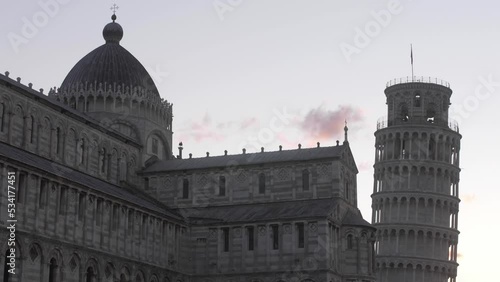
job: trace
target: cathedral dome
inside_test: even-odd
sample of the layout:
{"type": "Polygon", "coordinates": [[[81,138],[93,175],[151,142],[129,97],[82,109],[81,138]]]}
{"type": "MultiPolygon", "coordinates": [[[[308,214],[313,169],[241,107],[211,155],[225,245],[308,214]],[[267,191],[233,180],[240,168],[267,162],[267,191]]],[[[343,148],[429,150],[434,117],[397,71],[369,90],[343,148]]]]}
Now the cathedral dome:
{"type": "Polygon", "coordinates": [[[73,67],[64,80],[61,86],[61,90],[66,91],[85,88],[92,86],[96,88],[101,86],[106,90],[110,88],[116,89],[116,87],[125,88],[132,90],[136,89],[147,94],[159,97],[159,93],[151,77],[141,63],[129,52],[119,44],[123,36],[123,30],[121,26],[115,22],[116,16],[112,15],[113,22],[106,25],[103,30],[103,36],[106,43],[92,51],[84,57],[73,67]]]}

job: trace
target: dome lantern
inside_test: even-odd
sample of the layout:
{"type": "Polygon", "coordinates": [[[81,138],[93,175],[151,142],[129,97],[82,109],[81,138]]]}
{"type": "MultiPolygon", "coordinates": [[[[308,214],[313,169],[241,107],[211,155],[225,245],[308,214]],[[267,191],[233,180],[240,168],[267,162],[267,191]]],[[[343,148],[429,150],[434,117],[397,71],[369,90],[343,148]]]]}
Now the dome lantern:
{"type": "Polygon", "coordinates": [[[115,22],[116,18],[117,18],[115,14],[113,14],[111,18],[112,22],[107,24],[104,28],[103,31],[103,36],[107,44],[108,43],[114,43],[119,44],[119,43],[123,36],[123,31],[122,26],[115,22]]]}

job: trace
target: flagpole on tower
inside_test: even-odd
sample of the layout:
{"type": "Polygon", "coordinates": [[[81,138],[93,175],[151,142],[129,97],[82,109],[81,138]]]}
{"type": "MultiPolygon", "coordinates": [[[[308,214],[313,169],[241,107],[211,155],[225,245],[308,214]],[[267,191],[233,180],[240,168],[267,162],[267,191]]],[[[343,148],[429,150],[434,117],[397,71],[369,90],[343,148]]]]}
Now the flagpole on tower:
{"type": "Polygon", "coordinates": [[[411,50],[410,56],[411,58],[411,62],[412,78],[412,83],[414,80],[414,76],[413,61],[413,57],[412,44],[410,44],[411,50]]]}

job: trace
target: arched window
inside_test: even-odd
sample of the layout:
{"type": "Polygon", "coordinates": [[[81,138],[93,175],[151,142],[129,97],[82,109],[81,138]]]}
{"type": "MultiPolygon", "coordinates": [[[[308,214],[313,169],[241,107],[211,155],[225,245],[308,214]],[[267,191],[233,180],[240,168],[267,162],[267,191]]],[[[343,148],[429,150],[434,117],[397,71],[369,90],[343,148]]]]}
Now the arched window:
{"type": "Polygon", "coordinates": [[[49,282],[56,282],[57,277],[57,273],[58,267],[57,262],[55,258],[53,258],[50,260],[49,269],[49,282]]]}
{"type": "Polygon", "coordinates": [[[95,216],[96,224],[97,226],[101,226],[102,220],[102,206],[103,204],[101,199],[98,199],[96,205],[96,212],[95,216]]]}
{"type": "Polygon", "coordinates": [[[143,238],[146,238],[147,237],[148,229],[147,221],[147,217],[145,214],[142,218],[142,224],[141,226],[142,230],[142,234],[143,238]]]}
{"type": "Polygon", "coordinates": [[[426,105],[426,118],[427,122],[431,123],[435,123],[435,122],[437,119],[437,105],[434,103],[428,103],[430,104],[426,105]]]}
{"type": "Polygon", "coordinates": [[[414,107],[421,107],[421,98],[420,94],[416,94],[414,98],[414,107]]]}
{"type": "Polygon", "coordinates": [[[34,136],[35,124],[35,120],[33,115],[31,115],[30,118],[30,125],[29,123],[30,131],[29,129],[30,143],[33,144],[34,142],[34,136]]]}
{"type": "Polygon", "coordinates": [[[271,225],[272,235],[272,249],[274,250],[278,250],[279,248],[279,237],[280,239],[279,232],[279,226],[277,225],[271,225]]]}
{"type": "Polygon", "coordinates": [[[86,282],[95,282],[95,276],[94,269],[92,267],[88,267],[86,274],[86,282]]]}
{"type": "Polygon", "coordinates": [[[344,186],[345,192],[344,190],[345,198],[348,199],[349,199],[349,183],[346,179],[344,186]]]}
{"type": "Polygon", "coordinates": [[[106,173],[106,149],[104,148],[103,147],[100,156],[100,163],[99,161],[100,169],[101,173],[104,174],[106,173]]]}
{"type": "Polygon", "coordinates": [[[80,164],[84,164],[85,142],[83,138],[82,138],[78,140],[77,148],[78,156],[78,163],[80,164]]]}
{"type": "Polygon", "coordinates": [[[227,228],[222,228],[222,235],[223,251],[225,252],[229,252],[230,238],[229,232],[229,228],[225,227],[227,228]]]}
{"type": "Polygon", "coordinates": [[[407,122],[409,119],[409,115],[408,106],[404,103],[400,105],[400,117],[401,121],[407,122]]]}
{"type": "Polygon", "coordinates": [[[347,237],[347,246],[346,246],[349,250],[353,249],[353,235],[349,234],[347,237]]]}
{"type": "Polygon", "coordinates": [[[74,97],[71,98],[69,104],[70,102],[70,107],[74,109],[76,109],[76,101],[74,97]]]}
{"type": "Polygon", "coordinates": [[[265,194],[266,188],[266,178],[264,173],[260,173],[259,176],[259,194],[265,194]]]}
{"type": "Polygon", "coordinates": [[[127,157],[126,155],[122,153],[121,157],[118,162],[119,166],[119,180],[122,181],[127,181],[128,176],[127,163],[127,157]]]}
{"type": "Polygon", "coordinates": [[[302,187],[304,191],[308,191],[309,189],[309,171],[306,169],[305,168],[302,172],[302,187]]]}
{"type": "Polygon", "coordinates": [[[61,153],[62,149],[61,150],[62,142],[61,130],[58,126],[56,129],[56,145],[55,143],[56,149],[56,154],[59,155],[61,153]]]}
{"type": "Polygon", "coordinates": [[[111,227],[113,231],[116,231],[118,228],[120,224],[120,220],[119,207],[118,205],[114,205],[113,208],[113,218],[112,227],[111,227]]]}
{"type": "Polygon", "coordinates": [[[78,210],[78,220],[82,222],[85,216],[85,208],[86,196],[84,193],[80,193],[79,195],[78,210]]]}
{"type": "Polygon", "coordinates": [[[154,137],[152,139],[152,153],[156,155],[158,155],[158,139],[154,137]]]}
{"type": "Polygon", "coordinates": [[[431,137],[429,141],[428,152],[428,158],[432,160],[436,159],[435,158],[436,145],[436,141],[435,141],[434,137],[431,137]]]}
{"type": "Polygon", "coordinates": [[[298,248],[304,248],[304,239],[305,235],[304,228],[304,223],[297,223],[297,233],[298,248]]]}
{"type": "Polygon", "coordinates": [[[183,179],[183,183],[182,198],[184,199],[188,199],[189,197],[189,180],[187,179],[183,179]]]}
{"type": "Polygon", "coordinates": [[[5,114],[6,108],[4,103],[0,103],[0,131],[3,132],[4,132],[5,116],[6,116],[5,114]]]}
{"type": "Polygon", "coordinates": [[[432,108],[431,108],[427,110],[426,119],[427,117],[427,122],[432,123],[434,123],[435,122],[436,114],[435,110],[432,108]]]}
{"type": "Polygon", "coordinates": [[[226,194],[226,180],[225,176],[219,176],[219,196],[225,196],[226,194]]]}
{"type": "Polygon", "coordinates": [[[46,179],[42,179],[40,183],[39,198],[38,197],[39,203],[39,208],[41,209],[45,208],[45,207],[47,203],[47,192],[49,185],[49,181],[46,179]]]}

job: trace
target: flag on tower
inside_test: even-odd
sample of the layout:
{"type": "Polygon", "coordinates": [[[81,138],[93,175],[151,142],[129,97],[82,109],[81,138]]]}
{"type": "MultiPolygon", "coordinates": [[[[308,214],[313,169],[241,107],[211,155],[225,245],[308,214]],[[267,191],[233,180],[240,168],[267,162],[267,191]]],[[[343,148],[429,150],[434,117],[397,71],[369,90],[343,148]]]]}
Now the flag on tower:
{"type": "Polygon", "coordinates": [[[410,53],[411,61],[412,66],[413,64],[413,58],[412,45],[411,46],[411,55],[410,53]]]}
{"type": "Polygon", "coordinates": [[[413,65],[413,57],[412,44],[410,44],[411,50],[410,54],[411,62],[412,78],[412,83],[414,78],[413,65]]]}

